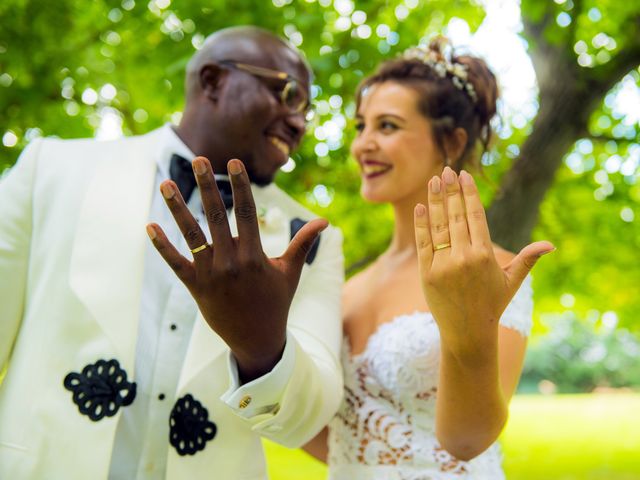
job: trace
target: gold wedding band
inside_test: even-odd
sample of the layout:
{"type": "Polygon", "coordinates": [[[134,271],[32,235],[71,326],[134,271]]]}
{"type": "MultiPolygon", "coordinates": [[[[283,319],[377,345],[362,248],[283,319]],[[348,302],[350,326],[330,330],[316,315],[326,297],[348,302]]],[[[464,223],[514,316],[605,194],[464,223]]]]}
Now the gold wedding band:
{"type": "Polygon", "coordinates": [[[434,252],[440,250],[444,249],[449,248],[451,247],[451,243],[447,242],[448,243],[444,243],[436,245],[435,246],[433,249],[434,252]]]}
{"type": "Polygon", "coordinates": [[[194,249],[191,249],[192,254],[194,254],[204,250],[210,246],[210,244],[206,243],[194,249]]]}

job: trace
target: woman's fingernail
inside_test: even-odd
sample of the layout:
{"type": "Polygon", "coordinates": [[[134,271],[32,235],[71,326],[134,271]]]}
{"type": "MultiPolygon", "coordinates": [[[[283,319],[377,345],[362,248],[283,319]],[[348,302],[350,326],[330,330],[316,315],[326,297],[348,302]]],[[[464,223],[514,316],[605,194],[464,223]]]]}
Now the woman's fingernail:
{"type": "Polygon", "coordinates": [[[434,177],[431,182],[431,186],[432,192],[436,194],[440,193],[441,189],[441,182],[439,177],[434,177]]]}
{"type": "Polygon", "coordinates": [[[157,235],[155,230],[151,225],[147,225],[146,228],[147,233],[150,239],[153,240],[155,239],[157,235]]]}
{"type": "Polygon", "coordinates": [[[173,198],[175,195],[175,190],[171,184],[169,183],[162,183],[160,187],[161,192],[164,198],[168,200],[169,199],[173,198]]]}
{"type": "Polygon", "coordinates": [[[445,167],[442,176],[444,180],[444,181],[447,185],[451,185],[454,184],[456,179],[456,175],[454,171],[449,167],[445,167]]]}
{"type": "Polygon", "coordinates": [[[228,171],[230,174],[235,175],[240,174],[242,170],[240,162],[237,160],[231,160],[228,164],[228,171]]]}
{"type": "Polygon", "coordinates": [[[543,252],[538,255],[538,257],[541,257],[547,254],[554,252],[556,249],[555,247],[551,249],[543,252]]]}
{"type": "Polygon", "coordinates": [[[426,207],[422,204],[417,204],[415,208],[415,213],[417,217],[423,217],[426,213],[426,207]]]}
{"type": "Polygon", "coordinates": [[[470,174],[464,170],[461,170],[459,177],[460,179],[460,183],[463,185],[470,185],[474,182],[470,174]]]}
{"type": "Polygon", "coordinates": [[[206,173],[206,167],[205,163],[202,159],[196,158],[195,160],[194,158],[192,165],[194,172],[198,175],[202,175],[206,173]]]}

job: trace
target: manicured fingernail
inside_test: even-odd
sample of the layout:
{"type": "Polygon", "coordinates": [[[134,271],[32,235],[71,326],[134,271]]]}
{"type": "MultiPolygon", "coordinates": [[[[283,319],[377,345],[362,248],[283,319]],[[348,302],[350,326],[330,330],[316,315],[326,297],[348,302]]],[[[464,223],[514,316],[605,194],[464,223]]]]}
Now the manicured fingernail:
{"type": "Polygon", "coordinates": [[[168,200],[174,197],[176,192],[172,185],[169,183],[162,183],[160,187],[161,192],[164,198],[168,200]]]}
{"type": "Polygon", "coordinates": [[[445,167],[442,176],[444,180],[444,181],[447,185],[451,185],[455,183],[456,179],[456,175],[454,171],[449,167],[445,167]]]}
{"type": "Polygon", "coordinates": [[[439,177],[434,177],[431,181],[431,186],[432,192],[436,194],[440,193],[441,189],[441,182],[439,177]]]}
{"type": "Polygon", "coordinates": [[[538,255],[538,257],[541,257],[547,254],[555,251],[556,249],[555,247],[551,249],[543,252],[538,255]]]}
{"type": "Polygon", "coordinates": [[[147,225],[146,228],[147,233],[150,239],[153,240],[155,239],[157,235],[155,230],[151,225],[147,225]]]}
{"type": "Polygon", "coordinates": [[[233,160],[228,163],[228,172],[233,175],[237,175],[241,173],[242,169],[239,161],[237,160],[233,160]]]}
{"type": "Polygon", "coordinates": [[[425,216],[426,212],[426,207],[422,204],[417,204],[415,208],[415,213],[417,217],[421,217],[425,216]]]}
{"type": "Polygon", "coordinates": [[[461,170],[459,177],[460,179],[460,183],[463,185],[470,185],[474,182],[470,174],[464,170],[461,170]]]}
{"type": "Polygon", "coordinates": [[[198,175],[202,175],[206,173],[206,167],[205,163],[202,159],[196,158],[195,160],[194,158],[192,165],[194,172],[198,175]]]}

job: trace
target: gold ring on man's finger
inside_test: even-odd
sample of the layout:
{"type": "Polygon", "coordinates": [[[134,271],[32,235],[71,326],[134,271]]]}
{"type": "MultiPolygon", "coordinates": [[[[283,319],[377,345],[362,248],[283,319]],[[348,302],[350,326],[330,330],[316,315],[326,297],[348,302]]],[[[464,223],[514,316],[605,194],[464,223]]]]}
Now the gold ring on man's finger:
{"type": "Polygon", "coordinates": [[[450,242],[446,242],[448,243],[443,243],[435,245],[433,249],[434,252],[440,250],[452,247],[450,242]]]}
{"type": "Polygon", "coordinates": [[[210,247],[210,243],[206,243],[202,245],[190,250],[192,253],[193,254],[200,252],[204,250],[209,247],[210,247]]]}

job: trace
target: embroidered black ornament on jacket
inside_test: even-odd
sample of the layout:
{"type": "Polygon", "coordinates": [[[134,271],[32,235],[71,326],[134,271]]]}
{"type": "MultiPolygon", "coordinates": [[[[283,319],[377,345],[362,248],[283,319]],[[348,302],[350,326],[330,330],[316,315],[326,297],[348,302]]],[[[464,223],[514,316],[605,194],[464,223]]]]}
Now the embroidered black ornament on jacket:
{"type": "Polygon", "coordinates": [[[177,400],[172,410],[170,417],[170,442],[180,456],[193,455],[199,451],[204,449],[206,442],[214,438],[217,431],[216,425],[208,420],[208,411],[200,402],[195,400],[190,393],[177,400]]]}
{"type": "Polygon", "coordinates": [[[81,373],[71,372],[64,379],[64,387],[73,393],[73,400],[82,414],[86,415],[93,421],[99,421],[105,416],[110,417],[116,414],[120,407],[131,405],[136,395],[136,382],[127,382],[127,374],[120,366],[118,361],[114,359],[106,361],[101,359],[84,367],[81,373]]]}

